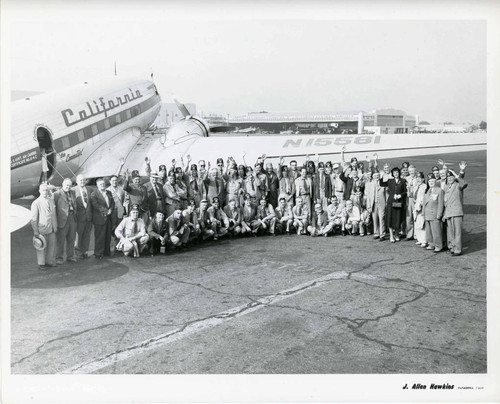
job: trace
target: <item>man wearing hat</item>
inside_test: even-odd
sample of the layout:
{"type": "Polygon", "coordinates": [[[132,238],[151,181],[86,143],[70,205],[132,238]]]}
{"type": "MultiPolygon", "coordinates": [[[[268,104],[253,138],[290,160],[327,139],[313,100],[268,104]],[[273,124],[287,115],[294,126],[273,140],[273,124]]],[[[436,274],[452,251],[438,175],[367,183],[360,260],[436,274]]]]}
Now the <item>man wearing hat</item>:
{"type": "Polygon", "coordinates": [[[222,179],[223,181],[227,181],[228,176],[224,169],[224,162],[223,158],[218,158],[217,161],[217,166],[218,178],[222,179]]]}
{"type": "Polygon", "coordinates": [[[156,212],[165,212],[165,197],[162,184],[161,183],[161,178],[158,173],[154,172],[149,172],[149,181],[144,185],[147,195],[149,209],[151,217],[155,217],[156,212]]]}
{"type": "Polygon", "coordinates": [[[127,169],[123,189],[128,193],[129,197],[129,206],[137,205],[139,210],[139,214],[145,224],[149,219],[149,205],[147,193],[146,188],[141,183],[141,178],[137,170],[132,171],[131,178],[132,176],[132,183],[130,183],[130,175],[127,169]]]}
{"type": "Polygon", "coordinates": [[[322,205],[322,209],[325,210],[328,205],[328,201],[332,195],[332,185],[330,177],[326,175],[325,171],[325,167],[323,162],[318,162],[318,171],[313,178],[314,200],[322,205]]]}
{"type": "Polygon", "coordinates": [[[202,239],[205,240],[210,237],[214,236],[215,233],[212,229],[212,225],[210,213],[208,211],[208,200],[203,198],[200,202],[200,207],[196,211],[196,213],[200,227],[202,239]]]}
{"type": "Polygon", "coordinates": [[[444,213],[442,218],[446,220],[447,228],[448,247],[452,256],[458,256],[462,254],[462,237],[463,207],[463,191],[468,185],[463,178],[465,173],[466,162],[459,163],[460,175],[457,175],[454,171],[450,169],[447,176],[447,183],[444,196],[444,213]]]}
{"type": "Polygon", "coordinates": [[[212,207],[208,208],[208,212],[210,216],[211,223],[211,227],[214,232],[214,241],[221,237],[225,236],[228,232],[229,226],[229,222],[228,218],[224,212],[221,208],[219,198],[214,197],[212,201],[212,207]]]}
{"type": "Polygon", "coordinates": [[[109,257],[110,253],[111,237],[113,228],[115,209],[113,196],[112,196],[111,192],[106,190],[105,183],[103,177],[96,180],[97,190],[91,194],[92,213],[95,237],[94,256],[98,259],[102,259],[104,255],[109,257]]]}
{"type": "Polygon", "coordinates": [[[332,197],[333,195],[337,196],[339,202],[342,202],[344,199],[344,190],[345,186],[344,182],[340,179],[341,169],[340,165],[339,163],[335,163],[332,167],[333,171],[331,175],[332,189],[332,197]]]}
{"type": "Polygon", "coordinates": [[[285,199],[285,202],[290,209],[294,205],[295,188],[295,184],[294,180],[290,177],[289,172],[288,166],[284,165],[284,161],[283,157],[280,157],[280,162],[278,166],[279,190],[279,199],[285,199]]]}
{"type": "Polygon", "coordinates": [[[176,247],[186,247],[189,239],[190,231],[189,226],[185,223],[184,218],[180,209],[176,209],[167,219],[169,239],[172,244],[176,247]]]}
{"type": "Polygon", "coordinates": [[[58,228],[56,236],[57,240],[56,264],[63,264],[63,256],[66,246],[66,252],[67,260],[71,262],[76,262],[74,244],[76,237],[76,200],[74,192],[71,189],[72,182],[70,178],[65,178],[62,184],[62,188],[55,192],[53,195],[57,216],[58,228]]]}
{"type": "Polygon", "coordinates": [[[175,174],[172,170],[168,174],[167,181],[163,187],[165,198],[165,208],[166,214],[165,212],[167,218],[171,216],[175,210],[180,209],[181,204],[179,195],[177,191],[176,181],[175,174]]]}
{"type": "Polygon", "coordinates": [[[191,164],[189,177],[188,182],[188,198],[194,200],[195,207],[199,207],[204,191],[203,181],[200,177],[198,173],[197,164],[191,164]]]}
{"type": "Polygon", "coordinates": [[[188,186],[184,179],[184,173],[181,167],[176,167],[175,170],[175,180],[176,190],[178,195],[180,199],[180,209],[182,210],[187,208],[188,202],[188,186]]]}
{"type": "Polygon", "coordinates": [[[73,188],[76,200],[76,210],[77,232],[78,236],[76,248],[78,258],[87,258],[90,241],[90,237],[92,228],[92,209],[90,197],[91,193],[91,189],[86,186],[86,178],[81,174],[76,177],[77,186],[73,188]]]}
{"type": "Polygon", "coordinates": [[[31,206],[31,224],[34,234],[34,238],[33,242],[36,249],[37,257],[37,261],[40,270],[44,271],[48,267],[55,267],[56,233],[58,229],[56,207],[53,200],[50,195],[47,183],[42,183],[39,187],[40,196],[34,200],[31,206]]]}
{"type": "Polygon", "coordinates": [[[116,248],[117,251],[123,251],[125,256],[139,257],[142,252],[147,249],[147,245],[149,240],[144,221],[139,216],[140,210],[139,205],[136,204],[131,207],[130,215],[124,218],[120,224],[116,228],[115,233],[116,237],[120,240],[116,248]]]}

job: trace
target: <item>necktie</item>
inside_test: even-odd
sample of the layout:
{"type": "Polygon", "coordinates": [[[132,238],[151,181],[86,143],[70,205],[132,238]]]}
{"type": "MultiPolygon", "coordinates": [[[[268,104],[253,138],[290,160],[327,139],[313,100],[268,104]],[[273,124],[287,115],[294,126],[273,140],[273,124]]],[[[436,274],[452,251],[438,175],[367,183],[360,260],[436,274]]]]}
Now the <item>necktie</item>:
{"type": "Polygon", "coordinates": [[[83,186],[82,191],[83,198],[84,204],[84,206],[87,207],[88,202],[86,189],[83,186]]]}
{"type": "Polygon", "coordinates": [[[138,231],[137,222],[136,220],[133,220],[133,222],[132,235],[130,236],[134,236],[136,235],[138,231]]]}
{"type": "Polygon", "coordinates": [[[289,179],[288,177],[285,177],[285,184],[286,184],[285,188],[285,192],[288,194],[290,194],[290,190],[289,179]]]}
{"type": "Polygon", "coordinates": [[[325,185],[324,179],[324,175],[322,174],[320,174],[320,185],[323,190],[325,185]]]}
{"type": "Polygon", "coordinates": [[[298,216],[301,216],[302,214],[302,208],[300,207],[298,207],[298,216]]]}
{"type": "Polygon", "coordinates": [[[219,194],[219,184],[217,180],[218,179],[215,179],[216,189],[217,197],[219,194]]]}
{"type": "Polygon", "coordinates": [[[196,179],[194,179],[194,188],[197,193],[198,191],[198,184],[196,179]]]}
{"type": "Polygon", "coordinates": [[[252,176],[250,180],[252,187],[252,191],[255,191],[255,189],[253,177],[252,176]]]}

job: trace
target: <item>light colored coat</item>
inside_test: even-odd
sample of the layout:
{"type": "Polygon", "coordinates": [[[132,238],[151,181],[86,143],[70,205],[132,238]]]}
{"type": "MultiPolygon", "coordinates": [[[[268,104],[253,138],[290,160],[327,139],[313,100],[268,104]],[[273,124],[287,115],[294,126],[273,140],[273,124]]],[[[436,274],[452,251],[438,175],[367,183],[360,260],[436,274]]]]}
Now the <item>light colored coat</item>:
{"type": "Polygon", "coordinates": [[[450,185],[446,184],[445,188],[444,203],[445,208],[444,213],[444,217],[447,218],[459,216],[463,216],[463,190],[468,186],[464,179],[458,178],[454,183],[450,185]]]}
{"type": "Polygon", "coordinates": [[[49,234],[53,232],[57,232],[58,226],[57,218],[56,209],[54,202],[52,198],[44,198],[41,196],[32,203],[31,208],[31,215],[32,213],[31,223],[33,230],[35,234],[40,234],[44,235],[49,234]]]}

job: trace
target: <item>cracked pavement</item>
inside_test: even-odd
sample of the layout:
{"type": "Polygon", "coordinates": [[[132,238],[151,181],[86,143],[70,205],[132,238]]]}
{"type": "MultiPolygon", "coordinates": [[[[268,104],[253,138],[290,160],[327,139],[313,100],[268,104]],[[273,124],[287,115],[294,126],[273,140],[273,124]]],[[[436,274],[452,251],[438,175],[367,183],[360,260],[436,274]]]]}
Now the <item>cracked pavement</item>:
{"type": "MultiPolygon", "coordinates": [[[[11,339],[12,343],[11,368],[13,374],[91,373],[118,374],[209,373],[213,374],[266,373],[485,373],[486,367],[486,210],[484,205],[477,214],[467,214],[464,223],[464,256],[455,257],[418,248],[411,242],[381,243],[368,237],[311,238],[295,236],[270,238],[222,240],[194,247],[191,251],[135,260],[119,256],[101,261],[89,260],[59,267],[45,274],[35,270],[35,253],[30,250],[21,252],[19,247],[30,239],[30,229],[24,228],[12,234],[11,339]]],[[[474,206],[484,204],[483,180],[469,185],[464,202],[474,206]]],[[[471,168],[468,177],[483,175],[484,167],[471,168]]]]}

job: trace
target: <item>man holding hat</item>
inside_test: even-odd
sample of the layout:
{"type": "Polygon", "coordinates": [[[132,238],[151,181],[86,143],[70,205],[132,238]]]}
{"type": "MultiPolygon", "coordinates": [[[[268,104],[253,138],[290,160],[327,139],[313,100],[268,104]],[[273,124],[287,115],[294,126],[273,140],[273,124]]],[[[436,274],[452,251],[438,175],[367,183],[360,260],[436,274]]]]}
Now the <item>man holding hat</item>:
{"type": "Polygon", "coordinates": [[[47,183],[42,183],[39,187],[40,196],[31,204],[31,225],[33,229],[34,235],[33,243],[37,253],[37,261],[40,270],[45,271],[48,267],[56,267],[55,260],[56,234],[58,227],[56,209],[53,199],[50,196],[50,194],[47,183]]]}
{"type": "Polygon", "coordinates": [[[144,221],[139,216],[139,206],[136,204],[132,206],[129,216],[124,218],[115,231],[116,237],[120,240],[116,248],[117,251],[123,251],[125,256],[139,257],[142,252],[147,248],[147,244],[149,240],[144,221]]]}

